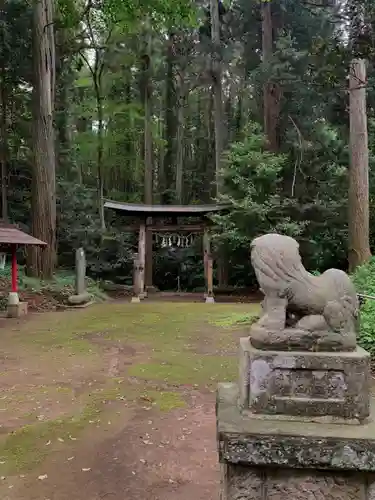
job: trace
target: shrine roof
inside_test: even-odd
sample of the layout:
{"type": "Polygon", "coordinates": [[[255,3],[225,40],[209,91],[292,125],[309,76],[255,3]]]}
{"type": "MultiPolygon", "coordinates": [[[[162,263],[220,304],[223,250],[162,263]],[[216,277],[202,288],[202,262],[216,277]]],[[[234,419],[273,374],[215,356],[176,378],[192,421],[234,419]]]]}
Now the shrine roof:
{"type": "Polygon", "coordinates": [[[107,200],[103,207],[115,210],[125,212],[129,215],[165,215],[198,216],[221,211],[230,208],[225,205],[149,205],[128,203],[124,203],[115,201],[107,200]]]}
{"type": "Polygon", "coordinates": [[[0,245],[16,244],[19,245],[44,246],[48,245],[46,243],[18,229],[16,225],[9,224],[0,221],[0,245]]]}

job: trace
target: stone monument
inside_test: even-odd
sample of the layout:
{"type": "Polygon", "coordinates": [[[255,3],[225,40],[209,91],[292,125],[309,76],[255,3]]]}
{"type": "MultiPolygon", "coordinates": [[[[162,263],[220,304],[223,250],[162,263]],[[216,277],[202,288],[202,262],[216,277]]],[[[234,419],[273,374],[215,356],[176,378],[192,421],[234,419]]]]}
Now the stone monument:
{"type": "Polygon", "coordinates": [[[268,234],[255,239],[251,246],[251,260],[264,298],[261,318],[250,328],[250,337],[240,339],[239,380],[237,384],[219,384],[217,399],[217,429],[219,456],[222,467],[222,500],[276,500],[287,494],[290,500],[306,499],[326,499],[375,500],[375,424],[371,410],[369,354],[355,344],[359,325],[359,305],[355,289],[346,273],[332,268],[319,276],[312,275],[302,266],[298,243],[292,238],[276,234],[268,234]]]}
{"type": "Polygon", "coordinates": [[[85,252],[83,248],[79,248],[76,250],[75,263],[76,278],[75,283],[75,295],[70,296],[68,299],[68,303],[73,306],[83,306],[88,304],[90,300],[90,296],[86,288],[86,261],[85,252]]]}

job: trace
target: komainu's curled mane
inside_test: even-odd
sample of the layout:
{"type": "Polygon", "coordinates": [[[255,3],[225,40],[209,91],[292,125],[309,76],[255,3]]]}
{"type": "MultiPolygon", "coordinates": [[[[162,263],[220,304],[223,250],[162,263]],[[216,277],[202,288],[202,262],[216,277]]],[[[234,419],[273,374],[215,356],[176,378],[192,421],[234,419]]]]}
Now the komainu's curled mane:
{"type": "Polygon", "coordinates": [[[331,269],[318,276],[314,276],[304,268],[299,253],[299,245],[292,237],[276,234],[267,234],[253,240],[251,247],[251,259],[259,285],[265,296],[263,307],[264,313],[259,322],[255,325],[254,332],[262,336],[267,329],[268,342],[272,341],[272,335],[281,344],[287,342],[289,348],[299,348],[301,341],[304,348],[316,349],[331,348],[327,350],[350,350],[355,348],[358,311],[359,306],[355,288],[347,274],[341,270],[331,269]]]}

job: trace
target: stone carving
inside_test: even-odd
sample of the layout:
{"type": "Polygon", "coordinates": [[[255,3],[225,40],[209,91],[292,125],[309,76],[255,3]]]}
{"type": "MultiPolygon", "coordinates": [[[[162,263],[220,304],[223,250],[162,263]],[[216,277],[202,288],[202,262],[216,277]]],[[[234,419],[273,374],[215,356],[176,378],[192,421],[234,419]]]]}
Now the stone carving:
{"type": "Polygon", "coordinates": [[[354,285],[346,273],[337,269],[331,269],[318,276],[314,276],[304,268],[299,253],[299,245],[292,237],[276,234],[267,234],[253,240],[251,247],[251,260],[260,287],[265,296],[262,306],[263,313],[259,321],[252,327],[250,335],[252,345],[259,349],[277,350],[324,351],[353,351],[356,347],[356,335],[358,327],[359,304],[354,285]]]}

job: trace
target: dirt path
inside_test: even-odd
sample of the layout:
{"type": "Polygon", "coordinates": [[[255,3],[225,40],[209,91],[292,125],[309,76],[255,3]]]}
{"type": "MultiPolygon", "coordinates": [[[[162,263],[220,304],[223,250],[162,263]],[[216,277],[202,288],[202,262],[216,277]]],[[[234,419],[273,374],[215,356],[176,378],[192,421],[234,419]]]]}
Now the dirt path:
{"type": "Polygon", "coordinates": [[[82,310],[30,315],[27,320],[1,321],[0,372],[2,388],[0,398],[0,499],[5,500],[211,500],[218,499],[219,479],[216,445],[215,389],[217,381],[232,380],[236,378],[238,337],[243,334],[243,322],[257,312],[257,307],[249,304],[217,304],[213,307],[200,303],[177,303],[158,302],[136,305],[114,301],[82,310]]]}
{"type": "Polygon", "coordinates": [[[0,488],[0,495],[3,500],[100,500],[212,500],[218,498],[218,487],[219,483],[215,433],[214,394],[192,392],[188,396],[191,401],[188,407],[162,414],[146,408],[134,409],[121,408],[117,405],[106,415],[106,420],[100,425],[91,429],[80,439],[55,453],[46,463],[23,477],[12,477],[3,479],[0,488]]]}

